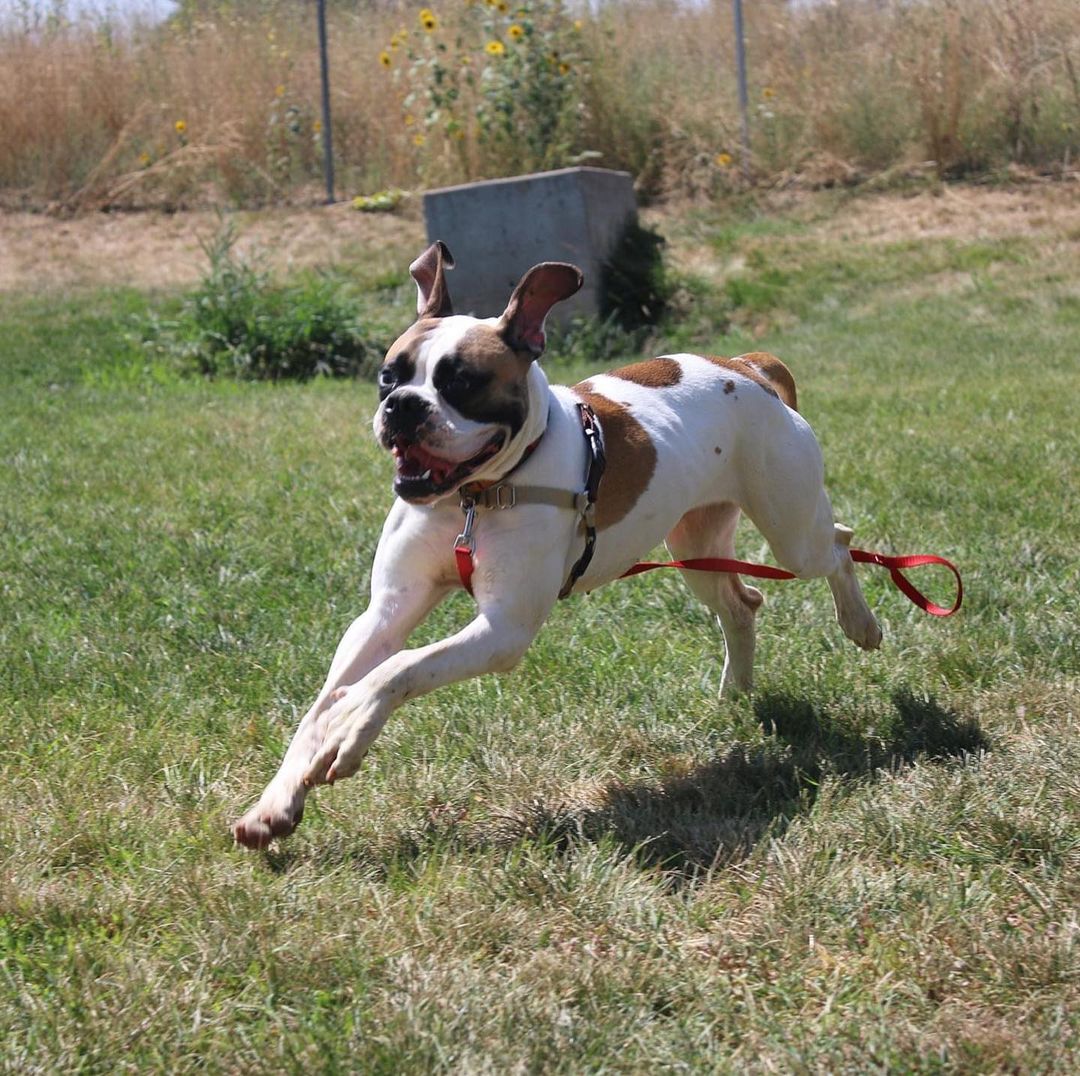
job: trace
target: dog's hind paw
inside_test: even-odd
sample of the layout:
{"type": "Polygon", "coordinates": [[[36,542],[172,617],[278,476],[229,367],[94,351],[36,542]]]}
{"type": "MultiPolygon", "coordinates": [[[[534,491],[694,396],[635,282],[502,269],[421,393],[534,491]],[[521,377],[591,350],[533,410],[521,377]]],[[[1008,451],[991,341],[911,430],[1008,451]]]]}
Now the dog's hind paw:
{"type": "Polygon", "coordinates": [[[869,609],[859,610],[855,615],[847,615],[842,618],[838,617],[839,622],[844,632],[856,645],[865,650],[874,650],[880,647],[883,635],[877,620],[869,609]]]}

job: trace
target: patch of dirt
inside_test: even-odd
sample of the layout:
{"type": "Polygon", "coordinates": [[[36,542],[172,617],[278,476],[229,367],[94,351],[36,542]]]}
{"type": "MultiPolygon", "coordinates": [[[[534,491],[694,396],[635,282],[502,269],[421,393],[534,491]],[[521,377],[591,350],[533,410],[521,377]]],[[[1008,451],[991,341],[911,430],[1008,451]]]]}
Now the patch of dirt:
{"type": "MultiPolygon", "coordinates": [[[[206,257],[200,246],[222,226],[219,216],[210,210],[175,213],[98,213],[66,218],[19,212],[0,212],[0,291],[25,292],[118,286],[173,290],[193,285],[206,267],[206,257]]],[[[981,239],[1045,237],[1050,244],[1080,244],[1080,184],[1048,183],[1002,188],[951,186],[912,195],[885,193],[854,197],[811,225],[804,238],[881,244],[942,238],[981,239]]],[[[414,202],[395,214],[361,214],[346,203],[328,207],[272,209],[231,214],[240,234],[239,251],[259,250],[273,269],[284,272],[301,267],[341,265],[368,275],[402,270],[426,243],[418,204],[414,202]]],[[[819,193],[783,194],[775,207],[779,213],[814,217],[819,193]]],[[[664,232],[686,209],[675,205],[645,211],[646,222],[664,232]]],[[[692,242],[674,240],[670,252],[676,264],[696,261],[692,242]]]]}
{"type": "Polygon", "coordinates": [[[1056,241],[1064,237],[1080,241],[1080,184],[1066,182],[1003,187],[946,186],[912,195],[884,194],[855,198],[834,219],[818,224],[814,230],[827,237],[886,244],[923,239],[989,240],[1045,236],[1056,241]]]}
{"type": "MultiPolygon", "coordinates": [[[[132,286],[149,289],[174,289],[192,286],[205,270],[208,260],[200,245],[222,228],[222,218],[210,210],[176,213],[98,213],[66,218],[19,212],[0,213],[0,291],[21,292],[78,289],[105,286],[132,286]]],[[[406,267],[424,245],[423,225],[416,209],[394,214],[362,214],[346,203],[327,207],[298,209],[287,208],[229,214],[239,233],[237,252],[259,251],[271,268],[285,272],[302,267],[346,265],[377,273],[406,267]]]]}

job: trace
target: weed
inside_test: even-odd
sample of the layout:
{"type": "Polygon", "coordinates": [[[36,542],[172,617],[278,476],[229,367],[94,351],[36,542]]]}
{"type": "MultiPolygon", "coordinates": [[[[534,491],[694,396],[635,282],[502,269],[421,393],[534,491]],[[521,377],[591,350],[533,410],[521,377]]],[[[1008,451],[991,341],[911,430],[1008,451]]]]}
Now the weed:
{"type": "Polygon", "coordinates": [[[372,375],[386,349],[370,340],[357,321],[354,304],[344,295],[341,283],[324,274],[308,273],[289,285],[274,285],[268,272],[235,252],[237,233],[229,221],[203,246],[210,266],[199,287],[183,303],[179,316],[171,319],[151,318],[143,334],[152,353],[172,359],[183,369],[206,375],[271,380],[290,379],[303,380],[318,375],[372,375]]]}

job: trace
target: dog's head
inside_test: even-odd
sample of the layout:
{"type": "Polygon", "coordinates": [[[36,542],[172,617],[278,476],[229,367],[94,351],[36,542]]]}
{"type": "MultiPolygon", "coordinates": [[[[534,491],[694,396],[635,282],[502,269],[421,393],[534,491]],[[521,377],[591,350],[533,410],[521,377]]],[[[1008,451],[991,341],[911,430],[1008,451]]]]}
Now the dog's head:
{"type": "Polygon", "coordinates": [[[428,503],[451,493],[470,481],[500,477],[521,455],[530,411],[529,372],[545,346],[544,323],[552,305],[580,289],[583,274],[574,265],[546,262],[533,267],[522,277],[500,317],[481,319],[454,314],[444,274],[455,264],[447,247],[440,241],[433,244],[409,267],[417,286],[417,321],[390,347],[379,375],[380,405],[373,420],[377,439],[396,458],[395,493],[411,503],[428,503]]]}

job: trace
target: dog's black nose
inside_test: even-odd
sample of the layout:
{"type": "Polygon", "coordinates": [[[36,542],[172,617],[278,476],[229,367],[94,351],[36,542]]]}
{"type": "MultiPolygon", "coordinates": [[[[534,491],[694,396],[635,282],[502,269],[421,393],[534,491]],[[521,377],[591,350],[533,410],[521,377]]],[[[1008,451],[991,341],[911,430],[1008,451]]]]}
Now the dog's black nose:
{"type": "Polygon", "coordinates": [[[429,416],[431,407],[429,402],[415,392],[404,390],[396,390],[387,397],[383,405],[383,412],[386,424],[394,434],[407,435],[414,434],[422,422],[429,416]]]}

